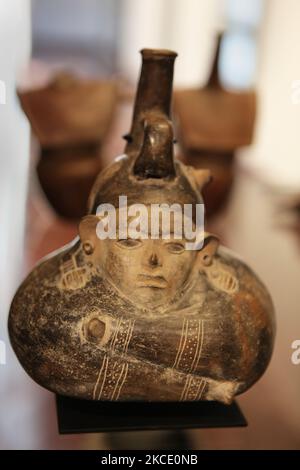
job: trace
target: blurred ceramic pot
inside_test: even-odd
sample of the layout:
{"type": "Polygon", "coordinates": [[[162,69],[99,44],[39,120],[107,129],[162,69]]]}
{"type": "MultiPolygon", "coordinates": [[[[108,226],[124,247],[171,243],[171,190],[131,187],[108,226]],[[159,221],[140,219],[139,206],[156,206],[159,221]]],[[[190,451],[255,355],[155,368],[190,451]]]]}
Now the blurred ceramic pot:
{"type": "Polygon", "coordinates": [[[219,76],[218,68],[221,45],[223,35],[218,35],[217,46],[212,68],[209,79],[205,87],[201,89],[195,89],[179,90],[175,92],[174,101],[174,112],[177,125],[178,140],[181,148],[180,159],[189,165],[199,168],[206,168],[210,170],[212,175],[212,182],[203,192],[207,215],[212,215],[224,206],[228,198],[234,179],[234,154],[237,149],[251,144],[253,136],[256,110],[256,97],[255,92],[235,92],[224,89],[219,76]]]}
{"type": "Polygon", "coordinates": [[[50,204],[59,215],[69,218],[78,218],[85,214],[88,196],[96,176],[103,167],[100,156],[101,144],[109,128],[116,105],[116,86],[115,82],[92,80],[83,80],[66,73],[59,73],[47,87],[25,92],[19,92],[19,97],[22,107],[30,122],[40,145],[40,156],[37,166],[37,173],[42,188],[50,204]]]}

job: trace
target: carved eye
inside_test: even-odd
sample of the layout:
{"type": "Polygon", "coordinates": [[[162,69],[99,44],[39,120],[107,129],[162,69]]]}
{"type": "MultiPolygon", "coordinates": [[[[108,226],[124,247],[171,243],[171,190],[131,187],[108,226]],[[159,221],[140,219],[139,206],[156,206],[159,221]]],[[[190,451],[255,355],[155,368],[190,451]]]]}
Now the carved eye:
{"type": "Polygon", "coordinates": [[[176,242],[169,242],[171,243],[167,243],[166,245],[170,253],[179,254],[184,252],[185,248],[183,244],[184,243],[176,242]]]}
{"type": "Polygon", "coordinates": [[[125,248],[127,248],[131,249],[140,247],[142,243],[141,240],[137,239],[133,239],[129,238],[128,239],[118,240],[117,242],[118,246],[125,248]]]}

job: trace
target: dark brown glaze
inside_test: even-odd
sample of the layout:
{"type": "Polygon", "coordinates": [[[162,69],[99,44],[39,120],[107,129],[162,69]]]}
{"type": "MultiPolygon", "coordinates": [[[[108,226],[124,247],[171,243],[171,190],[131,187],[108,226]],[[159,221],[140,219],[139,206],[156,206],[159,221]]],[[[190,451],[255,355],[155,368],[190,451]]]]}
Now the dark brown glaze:
{"type": "MultiPolygon", "coordinates": [[[[257,380],[268,365],[273,345],[272,303],[263,286],[248,267],[219,249],[217,261],[235,270],[240,289],[234,293],[226,292],[213,286],[205,274],[199,275],[198,286],[191,286],[179,305],[170,306],[170,310],[159,314],[140,309],[127,299],[121,297],[113,285],[96,275],[84,287],[70,290],[61,290],[59,272],[63,257],[68,257],[79,247],[75,246],[40,264],[23,285],[13,301],[9,328],[13,346],[24,368],[34,380],[54,392],[89,399],[113,399],[109,388],[116,385],[120,370],[125,364],[127,376],[118,396],[119,400],[180,400],[187,379],[199,385],[205,382],[205,392],[198,398],[229,401],[235,394],[245,390],[257,380]],[[109,380],[114,371],[114,363],[118,369],[117,379],[109,384],[109,380]],[[102,369],[108,362],[106,379],[102,369]],[[26,304],[26,320],[23,312],[26,304]],[[220,393],[224,387],[224,396],[220,393]]],[[[193,400],[192,386],[186,396],[193,400]]]]}
{"type": "Polygon", "coordinates": [[[136,95],[130,132],[125,137],[127,144],[125,148],[125,153],[129,154],[132,152],[139,151],[144,140],[144,128],[145,114],[149,115],[153,112],[156,119],[161,114],[166,118],[170,119],[174,62],[177,55],[174,51],[164,50],[143,49],[141,52],[142,58],[142,66],[136,95]]]}
{"type": "MultiPolygon", "coordinates": [[[[209,179],[206,170],[195,170],[173,159],[173,133],[171,123],[166,113],[144,108],[140,123],[144,133],[143,143],[132,149],[100,174],[92,190],[89,201],[89,214],[80,221],[79,236],[71,244],[46,258],[33,270],[20,287],[13,300],[9,318],[9,332],[13,347],[23,367],[33,379],[46,388],[60,394],[94,400],[127,400],[166,401],[217,400],[229,404],[235,395],[248,389],[265,371],[272,353],[275,329],[272,301],[265,287],[249,267],[220,245],[215,236],[205,233],[202,245],[199,250],[174,252],[162,238],[135,242],[129,239],[100,240],[95,232],[100,219],[97,210],[101,203],[111,203],[120,210],[118,199],[120,195],[127,195],[128,205],[139,202],[147,205],[161,203],[196,204],[202,202],[201,189],[209,179]]],[[[161,60],[162,53],[153,50],[153,60],[161,60]]]]}

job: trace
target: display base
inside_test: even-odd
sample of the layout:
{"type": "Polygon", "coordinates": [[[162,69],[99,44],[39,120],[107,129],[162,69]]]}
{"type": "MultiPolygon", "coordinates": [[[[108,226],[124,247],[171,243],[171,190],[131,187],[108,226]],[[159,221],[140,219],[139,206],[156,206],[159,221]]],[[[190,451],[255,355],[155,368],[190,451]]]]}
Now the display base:
{"type": "Polygon", "coordinates": [[[91,433],[119,431],[197,428],[240,427],[247,426],[247,422],[238,405],[234,401],[230,406],[215,402],[200,401],[196,402],[161,402],[157,403],[133,402],[107,402],[82,400],[56,395],[58,426],[60,434],[91,433]]]}

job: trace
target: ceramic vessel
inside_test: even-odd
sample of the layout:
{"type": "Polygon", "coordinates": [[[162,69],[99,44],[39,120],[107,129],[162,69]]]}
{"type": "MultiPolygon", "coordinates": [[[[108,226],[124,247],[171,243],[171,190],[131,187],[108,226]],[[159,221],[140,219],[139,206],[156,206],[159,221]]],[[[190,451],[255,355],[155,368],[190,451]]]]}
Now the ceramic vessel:
{"type": "Polygon", "coordinates": [[[251,144],[253,136],[256,110],[256,96],[254,91],[240,92],[228,91],[222,85],[219,74],[219,61],[222,39],[223,35],[218,35],[217,45],[210,75],[206,86],[200,89],[176,90],[174,104],[174,113],[176,117],[178,138],[181,148],[180,158],[185,163],[198,168],[205,168],[210,170],[212,175],[212,183],[204,189],[203,194],[208,216],[213,214],[224,206],[228,198],[234,179],[234,156],[237,149],[251,144]]]}
{"type": "MultiPolygon", "coordinates": [[[[98,208],[107,203],[121,213],[120,195],[126,195],[128,207],[135,203],[144,204],[147,219],[154,204],[190,204],[194,207],[203,202],[201,191],[210,178],[207,171],[186,166],[173,157],[173,128],[169,116],[172,85],[173,65],[176,54],[170,51],[142,50],[143,64],[136,99],[133,121],[125,153],[99,175],[89,198],[89,213],[79,223],[79,236],[70,244],[41,261],[23,282],[13,299],[9,319],[9,331],[12,345],[23,367],[37,383],[56,393],[90,400],[173,401],[216,400],[229,404],[234,396],[248,389],[265,371],[272,353],[274,336],[274,313],[271,299],[264,285],[247,265],[227,249],[219,245],[218,237],[204,232],[199,249],[187,250],[186,239],[175,234],[164,239],[160,231],[157,238],[120,236],[121,225],[117,223],[117,238],[100,239],[99,230],[104,216],[98,208]]],[[[194,211],[190,217],[195,220],[194,211]]]]}
{"type": "Polygon", "coordinates": [[[87,209],[87,200],[92,186],[99,172],[103,167],[100,155],[102,142],[109,128],[115,108],[117,95],[115,82],[96,80],[83,80],[67,73],[61,72],[44,88],[19,93],[20,103],[30,122],[40,145],[40,156],[37,166],[37,172],[40,184],[50,204],[59,215],[68,218],[79,218],[85,214],[87,209]]]}

